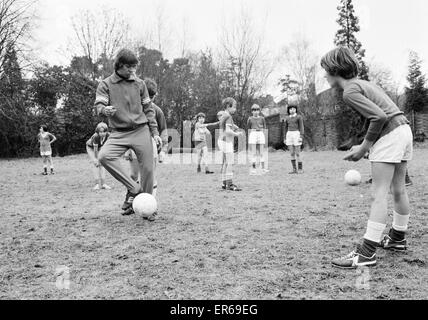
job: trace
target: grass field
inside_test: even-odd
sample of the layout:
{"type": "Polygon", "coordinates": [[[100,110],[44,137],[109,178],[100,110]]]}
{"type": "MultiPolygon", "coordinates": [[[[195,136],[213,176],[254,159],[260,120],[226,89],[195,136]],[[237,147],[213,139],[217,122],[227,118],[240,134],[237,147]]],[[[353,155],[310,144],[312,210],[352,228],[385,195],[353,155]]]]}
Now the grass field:
{"type": "Polygon", "coordinates": [[[197,174],[194,165],[161,164],[159,171],[159,219],[151,223],[138,216],[122,217],[119,210],[126,190],[109,175],[108,182],[114,188],[109,191],[92,191],[92,175],[86,155],[54,158],[57,175],[41,176],[41,158],[0,161],[0,299],[322,299],[424,299],[428,297],[427,249],[428,177],[428,148],[419,147],[415,151],[414,160],[410,165],[410,174],[414,182],[408,189],[411,201],[412,213],[408,238],[410,247],[407,253],[378,252],[378,266],[369,270],[369,288],[361,289],[356,284],[361,270],[343,271],[330,267],[330,258],[348,253],[364,234],[370,200],[370,186],[364,183],[355,187],[346,186],[343,181],[344,172],[353,167],[363,173],[363,180],[368,179],[369,163],[365,160],[353,164],[342,160],[344,153],[329,151],[303,153],[305,169],[304,175],[287,175],[290,168],[289,154],[280,151],[269,154],[270,173],[261,177],[248,175],[248,168],[242,164],[236,167],[235,182],[245,190],[236,193],[220,190],[219,165],[212,166],[217,175],[197,174]],[[70,289],[58,289],[56,270],[61,265],[69,267],[70,289]]]}

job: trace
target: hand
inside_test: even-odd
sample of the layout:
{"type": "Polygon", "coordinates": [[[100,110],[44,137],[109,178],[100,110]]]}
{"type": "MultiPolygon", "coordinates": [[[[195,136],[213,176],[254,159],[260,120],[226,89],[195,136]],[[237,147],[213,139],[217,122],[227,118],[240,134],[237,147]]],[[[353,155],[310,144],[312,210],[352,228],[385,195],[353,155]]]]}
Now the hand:
{"type": "Polygon", "coordinates": [[[163,143],[161,138],[159,138],[161,137],[157,135],[152,138],[155,140],[157,147],[158,145],[158,150],[161,148],[163,143]]]}
{"type": "Polygon", "coordinates": [[[367,150],[366,150],[359,145],[357,146],[353,146],[350,151],[343,159],[349,161],[354,161],[354,162],[358,161],[362,158],[364,157],[367,152],[367,150]]]}
{"type": "Polygon", "coordinates": [[[159,153],[158,158],[159,163],[162,163],[164,160],[165,156],[165,152],[163,150],[159,153]]]}
{"type": "Polygon", "coordinates": [[[114,106],[106,106],[104,109],[104,114],[107,116],[113,116],[117,110],[116,109],[114,106]]]}
{"type": "Polygon", "coordinates": [[[99,161],[100,160],[96,159],[92,161],[94,162],[92,163],[96,166],[94,167],[99,167],[100,165],[99,161]]]}

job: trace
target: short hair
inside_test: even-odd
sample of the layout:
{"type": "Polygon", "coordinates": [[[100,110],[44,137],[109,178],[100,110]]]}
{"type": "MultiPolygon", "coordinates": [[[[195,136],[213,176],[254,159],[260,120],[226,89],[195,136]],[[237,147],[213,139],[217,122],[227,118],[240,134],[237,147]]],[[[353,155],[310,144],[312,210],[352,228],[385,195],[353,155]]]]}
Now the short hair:
{"type": "Polygon", "coordinates": [[[152,98],[157,94],[157,85],[155,81],[153,79],[149,78],[145,78],[144,81],[148,91],[149,97],[152,98]]]}
{"type": "Polygon", "coordinates": [[[41,129],[42,127],[44,131],[47,132],[48,130],[48,129],[47,125],[44,125],[44,124],[40,126],[41,129]]]}
{"type": "Polygon", "coordinates": [[[202,118],[206,118],[206,115],[203,113],[201,112],[197,114],[196,118],[198,119],[202,117],[202,118]]]}
{"type": "Polygon", "coordinates": [[[119,70],[121,68],[125,65],[137,65],[138,63],[138,59],[134,52],[128,49],[121,49],[117,54],[115,59],[114,66],[115,71],[119,70]]]}
{"type": "Polygon", "coordinates": [[[98,133],[102,130],[100,129],[104,129],[104,131],[107,131],[108,129],[108,125],[106,123],[102,122],[101,122],[97,124],[95,132],[98,133]]]}
{"type": "Polygon", "coordinates": [[[261,109],[259,105],[257,104],[253,104],[251,108],[251,110],[258,109],[260,110],[261,109]]]}
{"type": "Polygon", "coordinates": [[[236,105],[236,100],[234,98],[228,97],[224,99],[223,98],[222,105],[223,109],[226,109],[232,107],[234,105],[236,105]]]}
{"type": "Polygon", "coordinates": [[[332,76],[339,76],[345,79],[351,79],[359,75],[359,63],[355,55],[349,48],[345,47],[339,47],[330,51],[322,57],[321,61],[321,65],[326,71],[326,72],[332,76]]]}

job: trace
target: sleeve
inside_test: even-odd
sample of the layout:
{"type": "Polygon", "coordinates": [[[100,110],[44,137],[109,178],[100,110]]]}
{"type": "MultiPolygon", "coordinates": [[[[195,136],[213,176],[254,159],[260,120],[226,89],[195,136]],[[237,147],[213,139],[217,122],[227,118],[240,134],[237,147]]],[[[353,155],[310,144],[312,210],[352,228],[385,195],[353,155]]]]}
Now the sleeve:
{"type": "Polygon", "coordinates": [[[359,113],[370,121],[370,123],[365,137],[366,141],[374,142],[381,132],[383,127],[387,120],[387,116],[379,106],[378,106],[362,94],[358,89],[353,86],[345,91],[343,95],[343,99],[345,103],[346,103],[359,113]]]}
{"type": "Polygon", "coordinates": [[[304,126],[303,117],[301,116],[299,116],[299,128],[300,134],[303,138],[304,134],[304,126]]]}
{"type": "Polygon", "coordinates": [[[95,135],[93,135],[87,140],[86,145],[92,148],[94,147],[94,139],[95,135]]]}
{"type": "Polygon", "coordinates": [[[285,136],[288,131],[288,119],[286,116],[284,123],[284,134],[285,136]]]}
{"type": "Polygon", "coordinates": [[[145,113],[152,136],[159,136],[159,130],[158,125],[156,119],[156,114],[153,106],[148,95],[147,88],[143,81],[142,83],[141,92],[141,98],[143,110],[144,114],[145,113]]]}
{"type": "Polygon", "coordinates": [[[247,121],[247,130],[253,129],[251,127],[251,118],[249,117],[247,121]]]}
{"type": "Polygon", "coordinates": [[[263,120],[262,121],[263,125],[263,129],[267,129],[266,121],[264,117],[262,118],[263,120]]]}
{"type": "Polygon", "coordinates": [[[96,93],[96,97],[94,105],[96,109],[97,113],[97,115],[102,114],[103,114],[104,107],[108,106],[110,103],[109,94],[109,90],[107,85],[105,81],[101,81],[98,86],[97,89],[96,93]]]}

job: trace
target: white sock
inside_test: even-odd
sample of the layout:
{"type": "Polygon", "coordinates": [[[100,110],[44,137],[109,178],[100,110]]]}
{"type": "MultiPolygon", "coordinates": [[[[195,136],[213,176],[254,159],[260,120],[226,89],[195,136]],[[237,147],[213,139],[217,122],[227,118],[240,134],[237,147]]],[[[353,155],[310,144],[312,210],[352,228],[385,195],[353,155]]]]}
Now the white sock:
{"type": "Polygon", "coordinates": [[[381,241],[383,232],[386,228],[386,224],[379,223],[375,222],[369,220],[367,223],[367,227],[366,232],[364,236],[365,239],[378,243],[381,241]]]}
{"type": "Polygon", "coordinates": [[[408,227],[408,223],[410,215],[409,214],[405,215],[401,215],[394,211],[393,214],[393,221],[392,226],[395,230],[404,232],[407,231],[408,227]]]}

